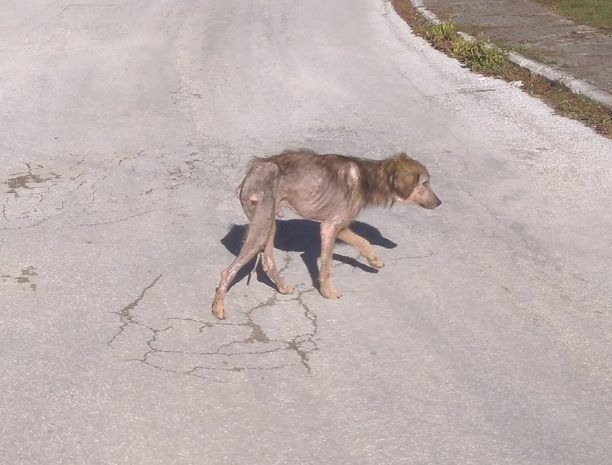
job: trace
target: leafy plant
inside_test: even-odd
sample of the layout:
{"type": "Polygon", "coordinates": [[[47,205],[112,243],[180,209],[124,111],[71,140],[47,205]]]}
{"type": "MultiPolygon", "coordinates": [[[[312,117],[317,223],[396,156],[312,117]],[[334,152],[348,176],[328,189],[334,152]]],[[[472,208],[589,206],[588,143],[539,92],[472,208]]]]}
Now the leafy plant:
{"type": "Polygon", "coordinates": [[[427,33],[427,37],[433,45],[439,45],[447,41],[453,42],[457,37],[461,37],[456,32],[454,24],[450,21],[443,21],[436,24],[431,25],[431,26],[427,33]]]}
{"type": "Polygon", "coordinates": [[[477,71],[485,71],[491,73],[496,73],[503,69],[508,64],[508,54],[500,50],[488,43],[478,39],[470,41],[461,38],[453,41],[452,46],[453,54],[471,69],[477,71]]]}
{"type": "Polygon", "coordinates": [[[480,39],[468,40],[464,38],[456,31],[455,26],[452,22],[447,20],[431,25],[426,35],[430,42],[437,48],[450,53],[471,69],[477,71],[487,72],[493,74],[497,73],[507,65],[508,61],[508,53],[500,50],[491,44],[480,39]]]}

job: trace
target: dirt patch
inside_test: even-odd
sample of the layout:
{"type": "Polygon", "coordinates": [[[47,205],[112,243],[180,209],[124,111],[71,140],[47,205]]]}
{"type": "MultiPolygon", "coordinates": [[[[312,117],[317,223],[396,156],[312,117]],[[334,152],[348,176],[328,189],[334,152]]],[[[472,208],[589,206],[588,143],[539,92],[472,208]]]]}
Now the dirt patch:
{"type": "Polygon", "coordinates": [[[41,173],[34,173],[30,171],[26,173],[18,173],[4,182],[8,189],[7,193],[17,194],[18,189],[31,189],[32,185],[44,183],[48,181],[60,178],[60,176],[54,173],[49,173],[45,174],[41,173]]]}
{"type": "Polygon", "coordinates": [[[20,275],[16,276],[13,276],[9,274],[3,274],[0,278],[3,283],[13,282],[19,284],[28,286],[31,290],[35,291],[37,287],[35,281],[34,283],[35,278],[38,274],[33,266],[31,265],[23,269],[22,268],[20,275]]]}

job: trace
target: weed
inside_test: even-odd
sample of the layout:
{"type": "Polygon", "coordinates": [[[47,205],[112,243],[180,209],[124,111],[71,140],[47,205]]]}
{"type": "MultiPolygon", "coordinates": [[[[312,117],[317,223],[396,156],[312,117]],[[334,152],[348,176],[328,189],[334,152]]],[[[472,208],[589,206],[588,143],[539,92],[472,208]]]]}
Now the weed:
{"type": "Polygon", "coordinates": [[[442,44],[448,41],[452,41],[459,37],[455,29],[454,24],[450,21],[443,21],[432,25],[427,32],[427,39],[433,44],[437,46],[442,44]]]}
{"type": "Polygon", "coordinates": [[[443,21],[433,25],[426,31],[426,38],[438,49],[450,54],[472,70],[476,71],[485,72],[489,74],[497,74],[508,64],[508,54],[502,51],[490,43],[477,38],[473,40],[468,40],[462,37],[456,30],[454,24],[450,21],[443,21]]]}
{"type": "Polygon", "coordinates": [[[508,63],[508,54],[499,50],[490,44],[478,39],[469,42],[463,38],[453,41],[453,53],[472,70],[477,71],[484,71],[495,74],[499,73],[508,63]]]}

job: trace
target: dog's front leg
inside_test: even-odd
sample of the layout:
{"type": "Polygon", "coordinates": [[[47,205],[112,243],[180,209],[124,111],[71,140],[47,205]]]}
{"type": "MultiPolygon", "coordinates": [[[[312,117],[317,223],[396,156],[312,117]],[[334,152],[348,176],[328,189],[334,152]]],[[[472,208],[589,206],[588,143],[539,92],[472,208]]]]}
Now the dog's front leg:
{"type": "Polygon", "coordinates": [[[343,294],[336,289],[335,289],[331,281],[332,263],[333,250],[338,231],[338,227],[336,225],[323,222],[321,225],[321,255],[320,274],[319,278],[320,284],[320,292],[323,297],[330,299],[339,299],[343,294]]]}
{"type": "Polygon", "coordinates": [[[347,227],[338,232],[338,238],[358,250],[362,256],[364,256],[370,265],[371,267],[380,268],[384,266],[384,262],[376,256],[370,242],[361,236],[355,233],[347,227]]]}

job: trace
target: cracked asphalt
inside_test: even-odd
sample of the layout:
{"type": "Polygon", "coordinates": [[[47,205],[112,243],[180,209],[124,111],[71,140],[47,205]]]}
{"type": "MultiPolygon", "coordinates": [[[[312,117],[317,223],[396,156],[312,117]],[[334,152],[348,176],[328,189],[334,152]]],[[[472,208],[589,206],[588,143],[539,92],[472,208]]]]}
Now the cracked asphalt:
{"type": "Polygon", "coordinates": [[[385,0],[169,2],[158,0],[83,2],[0,0],[0,351],[0,454],[3,463],[16,464],[607,464],[612,453],[611,335],[612,281],[612,143],[576,121],[561,118],[511,84],[471,74],[412,35],[385,0]],[[245,270],[228,294],[229,320],[217,321],[209,312],[219,274],[238,251],[246,221],[234,193],[250,157],[303,146],[316,150],[379,158],[404,150],[427,165],[444,206],[431,212],[409,207],[364,211],[354,229],[370,239],[386,266],[377,273],[343,243],[336,247],[334,277],[345,297],[332,303],[316,292],[317,225],[288,216],[279,221],[276,257],[287,281],[297,285],[295,295],[279,295],[261,272],[245,270]]]}

